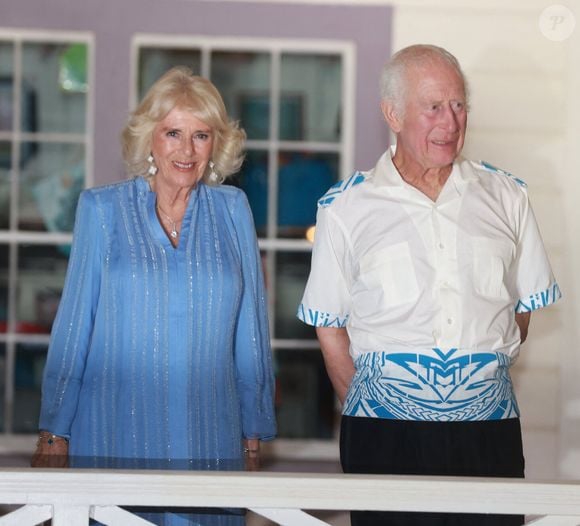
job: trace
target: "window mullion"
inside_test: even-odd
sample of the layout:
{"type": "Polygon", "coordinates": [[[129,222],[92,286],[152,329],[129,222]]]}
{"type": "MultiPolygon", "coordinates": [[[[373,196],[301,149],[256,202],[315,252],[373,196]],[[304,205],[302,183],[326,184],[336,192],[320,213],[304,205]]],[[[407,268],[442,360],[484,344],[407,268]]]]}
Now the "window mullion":
{"type": "Polygon", "coordinates": [[[341,134],[340,144],[341,148],[340,161],[340,178],[347,178],[352,172],[354,168],[353,151],[355,122],[354,96],[356,75],[355,74],[355,63],[354,48],[350,46],[341,53],[342,61],[342,91],[341,134]]]}
{"type": "Polygon", "coordinates": [[[14,42],[13,72],[13,113],[12,132],[10,184],[11,185],[10,200],[10,209],[9,226],[10,230],[15,230],[17,226],[18,211],[20,168],[20,164],[21,143],[22,139],[20,125],[21,127],[21,118],[22,70],[22,41],[18,40],[14,42]]]}
{"type": "Polygon", "coordinates": [[[279,162],[278,157],[279,125],[279,121],[281,78],[281,53],[275,50],[272,54],[272,61],[270,85],[271,89],[270,93],[269,138],[268,184],[268,205],[267,238],[276,238],[278,229],[277,221],[278,215],[278,176],[279,162]]]}
{"type": "Polygon", "coordinates": [[[201,76],[206,77],[204,78],[211,79],[211,55],[212,49],[208,46],[204,46],[201,50],[201,76]]]}

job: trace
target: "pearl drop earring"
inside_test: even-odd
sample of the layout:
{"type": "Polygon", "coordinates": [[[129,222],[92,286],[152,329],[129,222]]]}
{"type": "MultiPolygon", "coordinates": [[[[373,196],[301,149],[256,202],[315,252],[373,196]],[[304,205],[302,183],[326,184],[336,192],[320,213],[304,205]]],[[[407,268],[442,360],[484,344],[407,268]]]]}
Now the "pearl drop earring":
{"type": "Polygon", "coordinates": [[[214,171],[215,164],[214,162],[210,160],[209,163],[210,170],[209,178],[212,183],[219,183],[219,178],[218,174],[214,171]]]}
{"type": "Polygon", "coordinates": [[[155,166],[154,158],[152,154],[151,153],[147,159],[147,160],[150,164],[149,168],[148,169],[148,174],[152,176],[153,176],[157,173],[158,169],[156,165],[155,166]]]}

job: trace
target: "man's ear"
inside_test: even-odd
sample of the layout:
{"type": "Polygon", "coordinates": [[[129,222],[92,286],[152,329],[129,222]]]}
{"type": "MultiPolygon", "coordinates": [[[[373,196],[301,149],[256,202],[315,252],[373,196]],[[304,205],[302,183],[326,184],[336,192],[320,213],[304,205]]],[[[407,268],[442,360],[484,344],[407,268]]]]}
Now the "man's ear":
{"type": "Polygon", "coordinates": [[[399,133],[401,129],[402,125],[402,120],[398,112],[392,103],[385,101],[381,101],[381,110],[384,117],[390,129],[395,133],[399,133]]]}

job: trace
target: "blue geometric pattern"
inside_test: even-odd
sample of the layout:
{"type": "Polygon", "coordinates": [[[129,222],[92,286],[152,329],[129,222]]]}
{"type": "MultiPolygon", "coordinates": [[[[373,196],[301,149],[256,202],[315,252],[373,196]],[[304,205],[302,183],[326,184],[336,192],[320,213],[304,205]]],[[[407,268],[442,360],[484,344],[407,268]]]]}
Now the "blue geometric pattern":
{"type": "Polygon", "coordinates": [[[365,180],[365,176],[360,172],[355,172],[351,177],[345,180],[342,180],[333,185],[318,201],[318,206],[323,208],[329,206],[333,202],[336,197],[351,187],[361,183],[365,180]]]}
{"type": "Polygon", "coordinates": [[[547,289],[531,294],[527,299],[519,300],[516,306],[516,313],[530,312],[545,307],[554,303],[562,297],[562,294],[558,285],[555,281],[547,289]]]}
{"type": "Polygon", "coordinates": [[[516,181],[519,185],[523,187],[527,187],[527,183],[521,179],[506,171],[494,166],[486,161],[479,161],[480,166],[488,171],[506,176],[516,181]]]}
{"type": "Polygon", "coordinates": [[[435,348],[419,353],[408,352],[390,353],[381,352],[364,354],[355,361],[356,373],[348,393],[343,410],[344,415],[420,421],[470,421],[493,420],[517,417],[519,413],[509,373],[510,358],[501,352],[480,352],[463,354],[456,349],[445,351],[435,348]]]}
{"type": "Polygon", "coordinates": [[[298,308],[297,316],[302,322],[315,327],[322,327],[341,328],[345,327],[348,320],[348,316],[342,317],[333,314],[310,309],[305,308],[303,304],[301,303],[298,308]]]}

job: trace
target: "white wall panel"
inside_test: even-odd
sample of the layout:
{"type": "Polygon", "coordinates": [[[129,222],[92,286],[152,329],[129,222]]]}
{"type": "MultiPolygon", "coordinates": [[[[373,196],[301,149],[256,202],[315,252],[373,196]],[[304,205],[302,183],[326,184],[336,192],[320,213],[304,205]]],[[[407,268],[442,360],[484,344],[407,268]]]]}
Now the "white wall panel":
{"type": "MultiPolygon", "coordinates": [[[[548,368],[555,370],[559,370],[562,352],[565,342],[561,318],[556,309],[546,309],[543,313],[532,314],[528,338],[529,342],[524,343],[514,369],[515,374],[524,374],[528,371],[538,370],[548,368]]],[[[517,393],[521,396],[525,393],[517,393]]]]}
{"type": "Polygon", "coordinates": [[[534,131],[522,129],[516,134],[509,128],[483,129],[471,124],[471,117],[469,123],[469,130],[464,150],[464,155],[469,158],[488,160],[493,164],[515,175],[523,180],[528,184],[530,196],[535,204],[537,198],[541,198],[541,194],[549,189],[560,192],[564,183],[561,176],[564,166],[563,161],[565,153],[565,135],[562,130],[552,133],[542,129],[534,131]]]}
{"type": "Polygon", "coordinates": [[[556,133],[562,130],[565,124],[566,112],[565,100],[566,94],[564,79],[538,73],[532,69],[528,74],[516,74],[508,76],[503,74],[485,73],[467,74],[472,87],[471,111],[470,113],[471,125],[478,128],[510,130],[516,132],[523,130],[530,132],[556,133]]]}
{"type": "MultiPolygon", "coordinates": [[[[521,413],[522,427],[526,435],[528,429],[532,430],[536,428],[553,432],[558,428],[560,416],[559,399],[560,384],[559,379],[559,368],[537,367],[526,369],[521,369],[516,365],[513,371],[513,380],[521,413]]],[[[533,456],[527,459],[533,466],[536,458],[541,452],[531,452],[533,456]]]]}
{"type": "MultiPolygon", "coordinates": [[[[566,218],[563,193],[565,191],[563,187],[555,185],[551,188],[547,182],[542,185],[529,186],[529,194],[544,242],[549,254],[553,269],[556,275],[556,263],[555,259],[559,256],[557,252],[565,247],[566,237],[568,233],[566,229],[566,218]]],[[[560,268],[568,263],[561,260],[558,264],[560,268]]]]}
{"type": "Polygon", "coordinates": [[[554,433],[550,430],[546,431],[539,429],[535,429],[526,431],[523,438],[524,450],[524,455],[529,458],[529,452],[535,452],[539,451],[543,454],[534,456],[534,462],[526,462],[525,474],[527,479],[544,480],[549,480],[556,479],[558,475],[557,467],[559,450],[557,441],[554,433]]]}
{"type": "Polygon", "coordinates": [[[395,49],[420,42],[437,44],[447,48],[458,57],[466,71],[479,70],[490,72],[504,73],[510,75],[538,69],[547,73],[564,73],[567,67],[565,55],[561,54],[562,44],[547,40],[541,33],[538,26],[538,20],[543,8],[531,8],[516,11],[505,5],[501,7],[490,7],[489,2],[482,2],[477,7],[467,8],[468,2],[463,2],[464,7],[447,9],[443,6],[424,8],[407,8],[401,1],[395,12],[395,49]]]}
{"type": "MultiPolygon", "coordinates": [[[[567,288],[574,274],[567,253],[575,228],[567,214],[566,194],[572,179],[565,169],[569,143],[569,44],[565,42],[552,42],[544,37],[538,27],[538,18],[545,5],[530,3],[526,10],[519,1],[504,7],[487,2],[468,8],[468,1],[458,5],[407,6],[398,1],[394,21],[394,50],[416,43],[431,43],[445,47],[459,58],[470,84],[472,108],[464,153],[468,158],[483,159],[513,173],[527,182],[531,199],[559,282],[567,288]]],[[[562,383],[561,367],[570,339],[569,312],[564,302],[533,314],[529,337],[513,370],[514,382],[522,413],[528,477],[550,478],[559,473],[561,413],[561,389],[567,389],[562,383]]]]}

